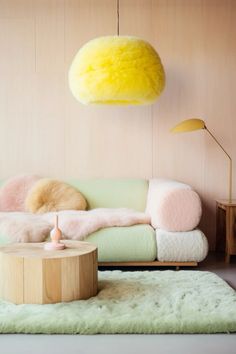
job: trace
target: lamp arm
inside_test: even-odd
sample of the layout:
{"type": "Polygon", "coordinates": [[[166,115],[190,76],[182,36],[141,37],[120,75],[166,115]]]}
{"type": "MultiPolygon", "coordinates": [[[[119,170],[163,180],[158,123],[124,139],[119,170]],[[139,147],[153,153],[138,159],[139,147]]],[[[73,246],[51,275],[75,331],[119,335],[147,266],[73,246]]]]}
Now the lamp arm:
{"type": "Polygon", "coordinates": [[[216,138],[206,126],[204,128],[210,135],[217,144],[225,154],[228,157],[229,161],[229,203],[233,202],[232,201],[232,175],[233,171],[232,166],[232,159],[231,157],[224,148],[219,142],[216,138]]]}

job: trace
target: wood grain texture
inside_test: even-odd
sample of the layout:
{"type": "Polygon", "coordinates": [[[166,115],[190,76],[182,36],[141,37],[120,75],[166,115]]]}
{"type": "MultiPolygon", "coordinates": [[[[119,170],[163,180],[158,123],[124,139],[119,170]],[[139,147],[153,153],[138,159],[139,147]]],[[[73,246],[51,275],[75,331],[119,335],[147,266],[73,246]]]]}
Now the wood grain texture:
{"type": "Polygon", "coordinates": [[[66,245],[66,249],[62,251],[45,251],[43,247],[44,243],[26,244],[14,244],[0,247],[0,298],[18,304],[25,303],[34,304],[45,304],[86,299],[97,294],[97,251],[96,246],[85,242],[69,241],[63,241],[66,245]]]}
{"type": "Polygon", "coordinates": [[[28,258],[26,257],[21,259],[24,261],[24,279],[23,283],[24,287],[24,298],[22,302],[29,303],[34,303],[34,302],[39,304],[43,302],[43,286],[42,288],[43,280],[43,268],[42,264],[41,259],[35,258],[28,258]]]}
{"type": "Polygon", "coordinates": [[[80,296],[80,290],[79,283],[75,280],[79,278],[79,259],[77,258],[75,259],[67,257],[69,258],[64,258],[61,260],[62,264],[62,273],[64,268],[65,269],[66,269],[67,275],[66,277],[63,273],[62,276],[62,291],[64,295],[64,301],[68,301],[72,298],[74,300],[80,296]]]}
{"type": "MultiPolygon", "coordinates": [[[[153,44],[161,56],[166,72],[166,89],[158,102],[152,106],[142,107],[100,107],[82,106],[74,99],[68,89],[67,78],[68,69],[75,53],[87,41],[95,37],[116,34],[116,0],[0,0],[0,75],[0,151],[0,179],[19,173],[33,173],[60,178],[93,177],[167,177],[191,184],[201,196],[203,203],[203,217],[200,226],[208,237],[212,249],[215,244],[215,199],[226,198],[228,189],[227,162],[225,157],[208,135],[203,132],[171,135],[169,129],[184,118],[201,116],[217,138],[232,156],[234,162],[236,158],[236,146],[234,139],[236,132],[236,103],[234,97],[236,89],[236,1],[229,0],[120,0],[120,34],[139,36],[153,44]]],[[[235,196],[235,178],[233,178],[233,195],[235,196]]],[[[236,176],[235,162],[232,175],[236,176]]]]}
{"type": "Polygon", "coordinates": [[[5,299],[11,302],[18,304],[23,303],[24,299],[24,286],[23,282],[24,274],[24,268],[23,259],[18,257],[12,256],[8,254],[0,253],[0,298],[5,299]]]}
{"type": "Polygon", "coordinates": [[[216,203],[216,246],[218,250],[220,247],[224,246],[226,264],[230,262],[230,255],[236,255],[236,237],[235,228],[236,222],[235,224],[236,218],[236,205],[234,200],[231,204],[227,201],[222,200],[218,200],[216,203]]]}

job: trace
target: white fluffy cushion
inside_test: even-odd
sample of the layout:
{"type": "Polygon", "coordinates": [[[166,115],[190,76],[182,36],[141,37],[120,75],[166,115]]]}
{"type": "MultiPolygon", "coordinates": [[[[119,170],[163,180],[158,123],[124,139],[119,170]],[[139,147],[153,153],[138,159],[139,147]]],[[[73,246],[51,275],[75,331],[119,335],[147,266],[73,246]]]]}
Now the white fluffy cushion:
{"type": "Polygon", "coordinates": [[[151,223],[154,228],[159,228],[175,232],[193,230],[199,223],[202,212],[200,199],[197,193],[191,189],[191,187],[185,184],[169,180],[159,179],[154,179],[149,181],[149,187],[146,211],[151,217],[151,223]]]}
{"type": "Polygon", "coordinates": [[[199,262],[203,260],[207,256],[208,250],[208,242],[204,234],[198,229],[192,231],[184,232],[171,232],[161,229],[156,230],[157,250],[157,260],[165,262],[183,262],[192,261],[199,262]]]}

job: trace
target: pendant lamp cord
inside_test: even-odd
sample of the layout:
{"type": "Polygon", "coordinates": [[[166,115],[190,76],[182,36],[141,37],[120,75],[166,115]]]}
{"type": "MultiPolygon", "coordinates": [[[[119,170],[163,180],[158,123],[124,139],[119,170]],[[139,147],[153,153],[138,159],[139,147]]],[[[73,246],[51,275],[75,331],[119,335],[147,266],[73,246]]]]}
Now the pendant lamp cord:
{"type": "Polygon", "coordinates": [[[117,33],[118,37],[120,33],[119,22],[119,9],[120,11],[119,6],[119,0],[117,0],[117,33]]]}

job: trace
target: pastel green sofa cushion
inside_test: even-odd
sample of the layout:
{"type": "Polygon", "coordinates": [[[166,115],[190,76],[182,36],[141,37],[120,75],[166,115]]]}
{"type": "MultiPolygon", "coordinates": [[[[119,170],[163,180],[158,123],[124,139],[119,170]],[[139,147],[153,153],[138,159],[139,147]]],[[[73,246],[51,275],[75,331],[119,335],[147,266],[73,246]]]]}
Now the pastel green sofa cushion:
{"type": "Polygon", "coordinates": [[[88,236],[85,241],[93,243],[98,246],[98,261],[101,262],[143,261],[152,261],[156,259],[157,255],[157,250],[155,232],[153,228],[149,225],[135,225],[128,227],[113,227],[102,229],[88,236]]]}
{"type": "Polygon", "coordinates": [[[148,181],[143,179],[109,179],[105,178],[103,179],[79,179],[67,180],[68,183],[77,188],[83,194],[87,201],[89,206],[88,208],[91,209],[104,207],[105,208],[118,208],[125,207],[137,210],[138,211],[144,211],[146,207],[146,203],[148,188],[148,181]]]}
{"type": "MultiPolygon", "coordinates": [[[[157,257],[157,250],[155,232],[153,228],[149,225],[135,225],[128,227],[115,227],[105,228],[93,233],[86,238],[85,241],[95,244],[98,248],[98,261],[101,262],[144,261],[154,261],[157,257]]],[[[7,235],[0,235],[0,245],[11,243],[7,235]]]]}

